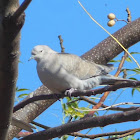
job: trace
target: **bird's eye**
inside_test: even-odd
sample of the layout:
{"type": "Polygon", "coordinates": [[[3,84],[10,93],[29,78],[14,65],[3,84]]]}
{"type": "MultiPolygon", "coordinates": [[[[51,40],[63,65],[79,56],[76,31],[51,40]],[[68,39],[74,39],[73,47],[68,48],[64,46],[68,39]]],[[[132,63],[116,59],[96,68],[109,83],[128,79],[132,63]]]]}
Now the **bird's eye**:
{"type": "Polygon", "coordinates": [[[43,52],[43,50],[39,51],[42,52],[43,52]]]}

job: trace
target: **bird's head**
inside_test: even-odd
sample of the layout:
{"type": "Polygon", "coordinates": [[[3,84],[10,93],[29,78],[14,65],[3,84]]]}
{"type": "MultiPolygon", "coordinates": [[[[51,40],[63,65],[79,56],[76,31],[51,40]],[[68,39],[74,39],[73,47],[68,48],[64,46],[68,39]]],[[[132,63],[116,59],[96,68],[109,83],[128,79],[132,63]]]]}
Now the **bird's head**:
{"type": "Polygon", "coordinates": [[[55,53],[58,53],[52,50],[52,49],[47,46],[43,45],[38,45],[34,47],[31,53],[32,56],[30,57],[29,61],[32,59],[36,59],[34,60],[39,61],[43,56],[44,58],[44,55],[55,53]]]}

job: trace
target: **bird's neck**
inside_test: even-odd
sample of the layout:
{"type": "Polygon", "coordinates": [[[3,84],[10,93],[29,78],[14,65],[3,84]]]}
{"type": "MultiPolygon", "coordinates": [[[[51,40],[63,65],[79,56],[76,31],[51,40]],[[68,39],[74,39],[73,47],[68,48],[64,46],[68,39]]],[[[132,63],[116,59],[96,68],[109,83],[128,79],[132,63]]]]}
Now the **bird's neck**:
{"type": "Polygon", "coordinates": [[[50,49],[47,54],[56,54],[57,52],[51,49],[50,49]]]}

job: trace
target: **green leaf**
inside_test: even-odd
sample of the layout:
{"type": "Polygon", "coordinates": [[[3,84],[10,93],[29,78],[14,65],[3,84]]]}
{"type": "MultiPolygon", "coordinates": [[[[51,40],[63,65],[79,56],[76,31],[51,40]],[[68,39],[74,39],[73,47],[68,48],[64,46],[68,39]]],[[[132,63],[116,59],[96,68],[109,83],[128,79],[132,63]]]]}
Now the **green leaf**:
{"type": "Polygon", "coordinates": [[[132,97],[134,94],[135,88],[133,88],[132,91],[132,97]]]}
{"type": "Polygon", "coordinates": [[[66,106],[67,105],[63,104],[62,105],[63,110],[66,110],[66,106]]]}
{"type": "Polygon", "coordinates": [[[69,136],[67,135],[65,135],[61,137],[61,140],[67,140],[69,136]]]}
{"type": "Polygon", "coordinates": [[[73,112],[74,111],[72,107],[71,109],[70,105],[67,110],[70,112],[73,112]]]}
{"type": "Polygon", "coordinates": [[[74,114],[78,117],[83,118],[84,116],[84,114],[79,112],[77,112],[74,114]]]}
{"type": "Polygon", "coordinates": [[[140,88],[136,87],[138,88],[135,88],[136,90],[140,92],[140,88]]]}
{"type": "Polygon", "coordinates": [[[133,71],[140,74],[140,69],[138,68],[133,69],[131,70],[133,71]]]}
{"type": "Polygon", "coordinates": [[[113,63],[120,62],[120,60],[110,60],[109,62],[113,63]]]}
{"type": "Polygon", "coordinates": [[[16,92],[26,91],[30,89],[23,88],[20,88],[16,87],[16,92]]]}
{"type": "Polygon", "coordinates": [[[136,79],[136,78],[132,77],[128,79],[139,81],[136,79]]]}
{"type": "Polygon", "coordinates": [[[135,91],[138,90],[136,91],[140,92],[140,88],[138,86],[137,88],[133,88],[132,91],[132,96],[133,96],[135,91]]]}
{"type": "Polygon", "coordinates": [[[128,62],[132,62],[131,58],[129,57],[127,57],[126,60],[128,62]]]}
{"type": "MultiPolygon", "coordinates": [[[[80,107],[82,108],[78,108],[83,111],[85,110],[90,110],[89,109],[89,108],[84,107],[80,107]]],[[[88,111],[86,111],[86,112],[87,112],[88,111]]]]}
{"type": "Polygon", "coordinates": [[[26,91],[30,89],[28,89],[18,89],[17,92],[26,91]]]}
{"type": "MultiPolygon", "coordinates": [[[[138,73],[136,74],[140,74],[140,69],[138,68],[134,68],[136,69],[124,69],[127,71],[132,71],[138,73]]],[[[122,69],[122,71],[123,71],[123,70],[122,69]]]]}
{"type": "Polygon", "coordinates": [[[140,54],[140,52],[132,52],[129,54],[140,54]]]}
{"type": "Polygon", "coordinates": [[[21,61],[17,61],[22,64],[24,63],[21,61]]]}
{"type": "Polygon", "coordinates": [[[30,94],[21,94],[17,97],[20,98],[22,98],[29,95],[30,94]]]}

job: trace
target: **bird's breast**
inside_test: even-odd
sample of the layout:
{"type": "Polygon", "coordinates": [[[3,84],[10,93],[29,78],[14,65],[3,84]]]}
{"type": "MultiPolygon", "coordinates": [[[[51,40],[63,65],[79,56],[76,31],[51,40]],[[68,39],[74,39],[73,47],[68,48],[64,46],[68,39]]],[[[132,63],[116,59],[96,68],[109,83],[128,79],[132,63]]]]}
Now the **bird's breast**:
{"type": "Polygon", "coordinates": [[[59,65],[59,68],[57,64],[56,66],[54,62],[54,64],[45,64],[47,63],[43,64],[39,63],[37,66],[37,69],[38,75],[42,83],[51,90],[57,93],[60,92],[62,92],[70,88],[69,82],[66,80],[66,76],[65,78],[62,73],[62,69],[59,65]]]}

